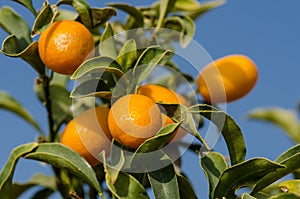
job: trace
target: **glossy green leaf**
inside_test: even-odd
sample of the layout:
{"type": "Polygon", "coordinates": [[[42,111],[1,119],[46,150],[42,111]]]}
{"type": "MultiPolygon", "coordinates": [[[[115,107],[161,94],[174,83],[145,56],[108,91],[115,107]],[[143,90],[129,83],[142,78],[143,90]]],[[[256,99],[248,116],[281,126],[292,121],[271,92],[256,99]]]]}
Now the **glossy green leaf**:
{"type": "Polygon", "coordinates": [[[194,190],[194,189],[191,184],[186,177],[183,176],[179,174],[177,174],[177,178],[179,189],[180,194],[180,198],[181,198],[197,199],[198,198],[194,190]]]}
{"type": "Polygon", "coordinates": [[[228,114],[209,105],[204,104],[200,104],[198,105],[194,105],[187,110],[191,113],[195,114],[197,113],[203,116],[214,123],[218,128],[222,134],[227,145],[227,146],[229,153],[232,166],[233,165],[243,162],[245,159],[246,153],[246,149],[244,140],[243,135],[239,126],[238,125],[228,114]]]}
{"type": "Polygon", "coordinates": [[[235,197],[235,191],[241,187],[247,185],[251,182],[252,183],[256,182],[268,174],[274,172],[272,171],[279,170],[285,167],[282,165],[264,158],[254,158],[249,160],[248,160],[230,167],[225,170],[220,177],[217,185],[215,188],[214,193],[212,198],[223,198],[221,197],[231,198],[235,197]]]}
{"type": "Polygon", "coordinates": [[[3,199],[9,199],[11,198],[12,190],[12,182],[13,176],[15,169],[17,163],[19,159],[20,158],[25,155],[29,153],[35,149],[38,145],[37,143],[29,143],[27,144],[21,145],[15,148],[12,152],[8,160],[2,169],[0,175],[0,198],[3,199]]]}
{"type": "Polygon", "coordinates": [[[179,189],[177,178],[173,165],[170,160],[166,159],[165,161],[170,161],[168,165],[168,166],[165,167],[158,170],[152,171],[148,173],[148,178],[150,182],[155,198],[174,199],[178,199],[180,198],[180,194],[179,189]]]}
{"type": "Polygon", "coordinates": [[[121,3],[110,3],[107,5],[116,8],[125,12],[129,14],[134,20],[134,26],[130,28],[137,27],[143,27],[144,25],[143,16],[139,10],[134,6],[132,6],[127,4],[121,3]]]}
{"type": "Polygon", "coordinates": [[[55,17],[54,21],[67,20],[73,20],[73,21],[77,19],[78,17],[78,13],[75,12],[70,10],[60,8],[60,9],[57,10],[57,13],[55,17]]]}
{"type": "Polygon", "coordinates": [[[89,29],[93,28],[92,27],[92,20],[90,14],[90,8],[88,3],[84,0],[60,0],[57,4],[57,6],[64,4],[66,4],[70,5],[78,12],[80,19],[81,22],[89,29]]]}
{"type": "Polygon", "coordinates": [[[42,9],[39,13],[34,22],[34,24],[32,30],[32,36],[34,36],[42,32],[48,27],[51,22],[53,22],[55,14],[52,9],[50,4],[46,1],[42,9]]]}
{"type": "Polygon", "coordinates": [[[243,196],[242,194],[241,199],[258,199],[252,196],[247,193],[243,193],[243,196]]]}
{"type": "Polygon", "coordinates": [[[292,193],[296,195],[300,196],[300,179],[293,179],[295,180],[290,180],[284,181],[278,184],[279,188],[284,192],[288,193],[292,193]]]}
{"type": "Polygon", "coordinates": [[[46,176],[42,174],[35,174],[28,182],[24,183],[14,183],[12,189],[12,193],[11,198],[17,198],[24,192],[31,188],[36,186],[40,186],[52,191],[52,192],[56,190],[56,180],[54,176],[46,176]]]}
{"type": "Polygon", "coordinates": [[[76,98],[89,97],[95,96],[106,99],[110,99],[111,97],[111,92],[105,83],[102,79],[96,78],[98,79],[91,79],[83,82],[76,86],[71,93],[70,97],[72,98],[76,98]]]}
{"type": "Polygon", "coordinates": [[[127,41],[126,42],[122,47],[116,59],[116,60],[120,65],[123,69],[123,71],[128,71],[133,65],[137,58],[137,47],[135,41],[132,39],[131,39],[127,41]]]}
{"type": "Polygon", "coordinates": [[[202,170],[203,170],[205,174],[209,184],[209,198],[212,199],[213,199],[213,197],[214,191],[217,185],[222,174],[228,166],[223,156],[220,154],[219,153],[210,151],[210,152],[205,155],[207,156],[202,157],[200,162],[202,170]]]}
{"type": "Polygon", "coordinates": [[[114,37],[114,33],[112,28],[110,24],[111,23],[107,23],[103,33],[101,37],[101,38],[99,46],[99,53],[102,57],[103,56],[109,57],[115,59],[117,56],[117,52],[114,37]]]}
{"type": "Polygon", "coordinates": [[[91,8],[91,13],[92,17],[93,27],[95,27],[103,24],[107,22],[109,19],[117,14],[115,9],[111,8],[91,8]]]}
{"type": "Polygon", "coordinates": [[[14,1],[18,3],[19,3],[24,6],[34,14],[35,17],[37,15],[36,11],[33,6],[32,1],[33,0],[11,0],[14,1]]]}
{"type": "Polygon", "coordinates": [[[0,9],[0,26],[7,32],[12,35],[15,35],[18,41],[20,49],[20,51],[24,50],[31,42],[31,40],[30,29],[26,21],[20,16],[11,8],[6,6],[5,6],[0,9]]]}
{"type": "Polygon", "coordinates": [[[274,161],[275,162],[285,166],[286,167],[278,169],[274,172],[270,173],[262,178],[254,185],[251,194],[255,194],[261,190],[269,185],[285,176],[290,173],[300,168],[299,161],[300,163],[300,145],[296,145],[285,152],[274,161]]]}
{"type": "Polygon", "coordinates": [[[67,170],[87,183],[101,194],[102,192],[100,185],[96,177],[96,175],[92,167],[87,163],[85,159],[76,152],[65,146],[59,143],[40,143],[36,149],[30,153],[24,156],[24,158],[29,159],[38,160],[52,165],[59,168],[63,168],[67,170]]]}
{"type": "Polygon", "coordinates": [[[205,13],[226,3],[226,0],[211,0],[213,1],[208,1],[204,3],[202,3],[200,7],[195,7],[197,8],[191,11],[185,12],[184,15],[188,16],[195,20],[196,19],[205,13]]]}
{"type": "Polygon", "coordinates": [[[174,7],[174,11],[191,11],[196,9],[200,7],[202,5],[196,0],[177,0],[175,3],[174,7]]]}
{"type": "Polygon", "coordinates": [[[39,56],[38,51],[38,43],[34,42],[30,44],[23,50],[21,50],[18,39],[13,35],[9,35],[3,42],[1,51],[4,55],[12,57],[20,57],[28,63],[40,74],[44,74],[45,70],[45,67],[39,56]]]}
{"type": "Polygon", "coordinates": [[[159,9],[160,8],[158,21],[156,26],[156,30],[158,30],[162,27],[164,20],[168,14],[173,8],[175,4],[176,0],[162,0],[160,1],[160,5],[159,9]]]}
{"type": "Polygon", "coordinates": [[[298,121],[296,112],[280,108],[262,108],[260,109],[256,109],[250,112],[248,116],[248,118],[256,120],[259,120],[268,122],[277,126],[284,130],[295,142],[300,143],[300,129],[298,121]]]}
{"type": "Polygon", "coordinates": [[[26,121],[30,124],[42,135],[43,135],[43,133],[41,129],[35,120],[31,115],[17,100],[7,93],[2,91],[0,91],[0,108],[14,113],[25,120],[26,121]]]}
{"type": "Polygon", "coordinates": [[[124,75],[124,74],[121,69],[121,66],[112,58],[103,56],[99,56],[88,60],[86,61],[79,67],[77,69],[70,78],[71,79],[73,80],[78,79],[84,76],[85,75],[90,75],[94,73],[99,75],[96,76],[99,78],[100,78],[105,71],[116,74],[116,75],[120,77],[124,75]]]}
{"type": "Polygon", "coordinates": [[[280,194],[275,196],[270,197],[269,199],[300,199],[300,196],[298,196],[292,193],[282,193],[284,194],[280,194]]]}

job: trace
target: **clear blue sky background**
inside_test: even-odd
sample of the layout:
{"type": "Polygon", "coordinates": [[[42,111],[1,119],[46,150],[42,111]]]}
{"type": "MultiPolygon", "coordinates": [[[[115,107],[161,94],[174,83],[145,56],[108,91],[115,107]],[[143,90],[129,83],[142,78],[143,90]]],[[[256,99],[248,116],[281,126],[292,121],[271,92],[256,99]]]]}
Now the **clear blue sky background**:
{"type": "MultiPolygon", "coordinates": [[[[274,159],[281,153],[293,145],[287,136],[280,129],[264,123],[245,120],[245,115],[251,110],[258,107],[281,107],[296,111],[300,93],[299,78],[300,66],[299,62],[300,48],[300,15],[299,10],[300,0],[277,1],[271,0],[229,0],[226,4],[206,14],[197,21],[197,28],[195,38],[207,51],[213,59],[236,53],[248,55],[256,62],[259,72],[259,79],[257,85],[246,97],[227,106],[227,111],[236,120],[243,130],[248,150],[247,158],[259,156],[274,159]]],[[[45,110],[37,100],[33,90],[33,82],[36,74],[26,63],[18,59],[10,58],[0,54],[0,89],[9,92],[25,106],[46,130],[45,110]]],[[[12,149],[20,144],[33,141],[37,135],[34,129],[27,125],[23,120],[8,112],[0,110],[0,130],[1,134],[0,145],[0,169],[5,164],[12,149]]],[[[198,156],[186,153],[183,160],[183,169],[190,178],[200,198],[207,198],[207,188],[205,177],[199,167],[199,161],[198,156]]],[[[32,176],[33,172],[40,172],[51,173],[47,167],[31,161],[21,160],[18,165],[14,180],[23,182],[32,176]]],[[[4,5],[10,5],[28,19],[31,26],[33,18],[30,13],[17,4],[10,1],[0,0],[0,8],[4,5]]],[[[227,153],[223,140],[220,140],[214,148],[224,154],[227,153]]],[[[8,35],[0,29],[0,39],[1,41],[8,35]]],[[[153,1],[133,1],[140,6],[139,2],[146,4],[153,1]]],[[[92,5],[97,6],[97,0],[89,0],[92,5]]],[[[100,6],[109,1],[101,1],[100,6]]],[[[131,1],[122,1],[126,2],[133,4],[131,1]]],[[[27,194],[22,198],[28,198],[27,194]]]]}

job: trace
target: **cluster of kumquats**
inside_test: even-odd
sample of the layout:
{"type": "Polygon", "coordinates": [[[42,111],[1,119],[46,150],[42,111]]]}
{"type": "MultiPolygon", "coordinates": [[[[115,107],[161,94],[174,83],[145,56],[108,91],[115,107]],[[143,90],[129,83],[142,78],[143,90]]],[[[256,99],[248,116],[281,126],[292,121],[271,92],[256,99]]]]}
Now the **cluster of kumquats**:
{"type": "MultiPolygon", "coordinates": [[[[102,150],[109,151],[110,143],[112,138],[127,148],[136,149],[147,139],[155,135],[162,127],[175,122],[160,109],[158,103],[181,104],[188,107],[190,105],[187,99],[170,89],[158,84],[151,83],[142,85],[138,88],[136,93],[123,96],[113,103],[108,106],[100,106],[83,112],[78,115],[67,124],[61,136],[60,142],[81,154],[91,165],[96,165],[100,162],[95,158],[94,154],[99,154],[102,150]],[[101,131],[98,130],[100,125],[101,131]],[[92,116],[96,113],[96,117],[92,116]]],[[[94,53],[94,41],[92,35],[86,27],[79,22],[67,20],[63,20],[51,24],[41,35],[38,44],[39,55],[46,66],[53,71],[61,74],[70,75],[76,70],[85,59],[93,57],[94,53]]],[[[258,73],[254,62],[246,56],[242,55],[228,55],[209,64],[200,71],[196,81],[198,90],[204,102],[212,104],[231,102],[245,96],[254,86],[257,80],[258,73]]],[[[176,134],[169,141],[175,142],[183,138],[187,132],[183,128],[179,128],[176,134]]]]}

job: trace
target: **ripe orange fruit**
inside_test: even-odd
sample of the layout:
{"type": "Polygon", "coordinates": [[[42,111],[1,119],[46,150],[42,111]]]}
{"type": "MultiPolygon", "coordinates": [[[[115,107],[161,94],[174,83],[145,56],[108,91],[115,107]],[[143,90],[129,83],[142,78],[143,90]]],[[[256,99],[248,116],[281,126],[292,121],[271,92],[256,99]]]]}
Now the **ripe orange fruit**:
{"type": "Polygon", "coordinates": [[[201,94],[205,101],[213,104],[218,103],[230,102],[238,99],[244,96],[252,90],[257,81],[258,73],[255,63],[248,57],[243,55],[228,55],[213,62],[207,65],[199,74],[197,79],[198,89],[199,93],[201,94]]]}
{"type": "Polygon", "coordinates": [[[110,109],[108,117],[108,121],[109,129],[113,138],[120,143],[125,146],[129,148],[135,149],[139,147],[145,140],[155,135],[159,131],[162,126],[161,112],[157,104],[151,99],[145,96],[137,94],[130,94],[122,97],[115,102],[110,109]]]}
{"type": "Polygon", "coordinates": [[[61,136],[60,141],[63,144],[69,147],[80,154],[82,156],[93,166],[94,166],[100,163],[97,159],[98,156],[103,150],[106,151],[106,156],[110,152],[111,135],[108,128],[108,121],[107,121],[109,110],[107,107],[96,107],[83,112],[77,116],[67,124],[61,136]]]}
{"type": "Polygon", "coordinates": [[[86,58],[91,58],[94,54],[94,41],[92,35],[88,29],[82,24],[78,22],[70,20],[64,20],[52,23],[41,35],[39,39],[38,45],[38,49],[40,57],[44,64],[49,68],[54,71],[58,73],[69,75],[73,73],[86,58]]]}
{"type": "MultiPolygon", "coordinates": [[[[158,103],[159,102],[163,103],[176,104],[180,103],[186,106],[189,106],[188,102],[185,99],[185,98],[173,91],[163,86],[156,84],[146,84],[144,85],[139,87],[138,90],[138,94],[144,95],[151,98],[153,100],[158,103]]],[[[172,141],[179,141],[185,136],[187,132],[183,129],[179,128],[172,138],[172,141]]],[[[175,122],[170,118],[163,114],[162,115],[163,123],[163,127],[169,124],[171,124],[175,122]]]]}

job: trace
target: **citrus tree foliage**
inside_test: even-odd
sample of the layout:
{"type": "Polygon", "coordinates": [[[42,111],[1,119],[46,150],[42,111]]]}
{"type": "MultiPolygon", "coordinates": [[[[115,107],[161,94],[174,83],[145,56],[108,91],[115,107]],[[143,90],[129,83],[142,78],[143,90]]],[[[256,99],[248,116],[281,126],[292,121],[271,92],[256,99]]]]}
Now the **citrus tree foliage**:
{"type": "MultiPolygon", "coordinates": [[[[40,189],[32,193],[32,198],[47,198],[55,192],[59,192],[63,198],[82,198],[87,195],[91,198],[149,198],[147,189],[151,188],[156,198],[198,198],[194,190],[201,187],[194,187],[180,170],[180,160],[175,161],[162,149],[180,125],[197,139],[188,149],[195,152],[199,158],[199,172],[205,173],[209,189],[209,198],[241,198],[245,199],[266,198],[300,198],[299,164],[300,158],[299,123],[290,112],[280,109],[271,109],[255,110],[249,114],[249,118],[269,121],[283,128],[297,144],[273,160],[260,157],[245,160],[246,148],[243,133],[238,125],[230,115],[214,106],[200,101],[189,107],[177,104],[161,104],[165,109],[167,115],[176,122],[163,128],[155,136],[148,139],[129,155],[112,147],[119,144],[113,141],[109,161],[103,153],[99,154],[102,164],[93,168],[76,152],[58,142],[62,126],[72,119],[71,107],[81,109],[86,105],[73,99],[81,99],[92,96],[101,99],[102,103],[110,104],[110,101],[123,95],[136,92],[137,88],[149,75],[157,65],[164,64],[179,72],[193,85],[194,81],[192,76],[181,71],[172,60],[174,53],[173,42],[179,42],[183,49],[188,46],[195,32],[195,21],[205,13],[223,4],[222,0],[209,1],[201,3],[195,0],[163,0],[155,2],[151,5],[142,7],[113,2],[102,8],[92,7],[84,0],[60,0],[54,5],[46,1],[37,9],[31,0],[14,0],[15,4],[20,4],[30,11],[35,18],[33,27],[29,26],[27,21],[11,7],[5,6],[0,9],[0,26],[9,34],[2,44],[1,52],[6,56],[23,59],[36,72],[37,78],[33,90],[47,111],[49,130],[42,129],[28,111],[6,91],[0,91],[0,108],[15,113],[34,127],[39,135],[38,141],[18,146],[12,152],[0,174],[0,198],[17,198],[24,192],[35,186],[40,189]],[[44,31],[52,22],[65,19],[78,21],[86,26],[92,33],[97,46],[95,56],[85,61],[70,77],[49,71],[39,57],[36,36],[44,31]],[[20,158],[35,160],[48,164],[54,170],[54,177],[41,174],[35,175],[26,183],[22,184],[15,183],[13,179],[14,170],[20,158]],[[208,121],[213,122],[224,138],[229,154],[228,158],[216,151],[212,151],[201,134],[202,123],[208,121]],[[130,168],[137,163],[148,160],[142,158],[140,154],[153,152],[158,150],[158,156],[153,157],[149,163],[161,163],[166,165],[156,170],[145,170],[138,173],[127,172],[125,168],[130,168]],[[132,30],[135,37],[126,36],[115,38],[117,34],[132,30]],[[291,173],[296,178],[278,183],[277,180],[291,173]],[[122,21],[113,20],[121,12],[126,13],[126,20],[122,21]],[[67,83],[75,80],[79,83],[70,91],[67,83]],[[161,31],[166,29],[181,33],[176,35],[171,35],[161,31]],[[244,187],[248,187],[250,191],[243,193],[237,191],[244,187]],[[125,86],[118,88],[116,83],[122,79],[125,86]],[[146,30],[150,30],[150,38],[146,37],[146,30]],[[86,184],[90,188],[87,194],[85,190],[86,184]],[[63,5],[72,6],[68,11],[63,5]],[[198,118],[199,125],[195,125],[195,118],[198,118]],[[142,34],[139,30],[145,30],[142,34]]],[[[166,80],[171,85],[179,84],[175,76],[166,80]]]]}

